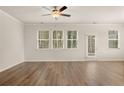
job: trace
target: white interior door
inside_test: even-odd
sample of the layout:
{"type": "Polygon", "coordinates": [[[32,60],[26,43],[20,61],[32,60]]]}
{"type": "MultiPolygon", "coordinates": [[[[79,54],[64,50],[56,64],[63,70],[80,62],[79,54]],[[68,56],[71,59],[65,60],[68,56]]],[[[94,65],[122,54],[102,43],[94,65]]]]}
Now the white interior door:
{"type": "Polygon", "coordinates": [[[89,59],[94,59],[96,56],[96,36],[91,34],[87,35],[86,36],[86,57],[89,59]]]}

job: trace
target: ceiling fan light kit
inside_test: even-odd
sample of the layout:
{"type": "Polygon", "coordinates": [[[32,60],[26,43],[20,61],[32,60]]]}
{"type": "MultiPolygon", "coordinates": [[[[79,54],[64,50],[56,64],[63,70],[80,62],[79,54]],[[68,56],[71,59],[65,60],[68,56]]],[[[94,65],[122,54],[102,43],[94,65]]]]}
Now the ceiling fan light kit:
{"type": "Polygon", "coordinates": [[[59,17],[61,13],[57,10],[53,10],[52,15],[54,18],[57,17],[59,17]]]}

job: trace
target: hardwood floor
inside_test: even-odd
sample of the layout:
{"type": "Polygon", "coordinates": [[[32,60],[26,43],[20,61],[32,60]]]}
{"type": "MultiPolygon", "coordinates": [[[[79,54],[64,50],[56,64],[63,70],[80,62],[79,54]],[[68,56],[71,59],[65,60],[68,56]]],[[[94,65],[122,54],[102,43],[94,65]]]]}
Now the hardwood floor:
{"type": "Polygon", "coordinates": [[[25,86],[31,86],[31,85],[35,86],[39,85],[44,86],[81,86],[86,85],[84,86],[91,85],[124,85],[124,62],[24,62],[26,63],[22,63],[14,67],[0,73],[0,85],[3,86],[5,85],[10,86],[8,85],[14,86],[18,85],[25,86]]]}

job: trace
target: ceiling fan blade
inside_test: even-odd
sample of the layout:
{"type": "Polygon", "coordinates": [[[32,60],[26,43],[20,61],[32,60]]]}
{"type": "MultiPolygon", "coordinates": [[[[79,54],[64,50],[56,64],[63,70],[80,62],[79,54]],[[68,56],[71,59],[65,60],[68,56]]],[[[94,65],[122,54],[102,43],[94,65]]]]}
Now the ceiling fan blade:
{"type": "Polygon", "coordinates": [[[65,6],[64,6],[58,10],[60,11],[58,12],[61,12],[65,10],[66,9],[68,8],[65,6]]]}
{"type": "Polygon", "coordinates": [[[41,16],[48,16],[52,14],[50,14],[44,14],[41,16]]]}
{"type": "Polygon", "coordinates": [[[61,16],[71,17],[71,15],[67,14],[61,14],[61,16]]]}
{"type": "Polygon", "coordinates": [[[49,7],[43,6],[41,7],[49,11],[51,11],[51,9],[47,8],[49,7]]]}

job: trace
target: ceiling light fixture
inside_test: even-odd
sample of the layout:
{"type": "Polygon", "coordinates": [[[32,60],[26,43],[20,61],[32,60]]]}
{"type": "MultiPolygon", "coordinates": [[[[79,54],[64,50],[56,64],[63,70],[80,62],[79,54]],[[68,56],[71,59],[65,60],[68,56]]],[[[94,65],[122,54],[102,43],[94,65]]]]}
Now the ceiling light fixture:
{"type": "Polygon", "coordinates": [[[53,10],[52,15],[54,18],[57,17],[59,17],[61,13],[57,10],[53,10]]]}
{"type": "Polygon", "coordinates": [[[45,7],[42,8],[44,8],[51,12],[50,14],[44,14],[41,16],[47,16],[52,15],[52,17],[55,17],[53,18],[58,19],[59,16],[70,17],[72,16],[69,14],[63,14],[62,12],[66,10],[67,8],[67,6],[64,6],[59,9],[58,10],[57,6],[53,6],[53,9],[51,11],[49,8],[45,7]]]}

